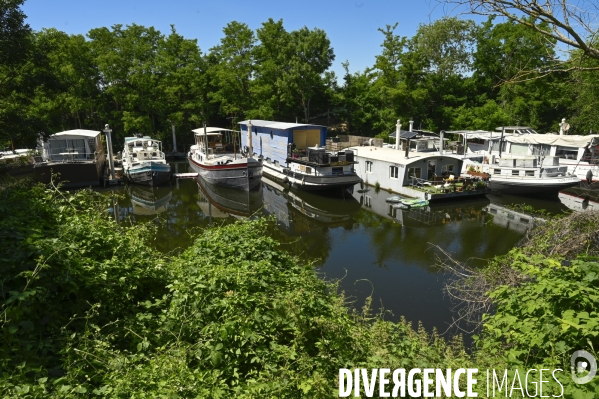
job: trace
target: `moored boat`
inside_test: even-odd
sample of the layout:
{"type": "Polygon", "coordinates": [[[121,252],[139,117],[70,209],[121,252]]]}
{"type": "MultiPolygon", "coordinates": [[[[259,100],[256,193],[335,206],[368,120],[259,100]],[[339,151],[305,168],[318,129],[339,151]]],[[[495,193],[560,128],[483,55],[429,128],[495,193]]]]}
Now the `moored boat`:
{"type": "Polygon", "coordinates": [[[171,170],[170,166],[166,161],[164,153],[162,151],[162,143],[149,137],[139,134],[134,137],[126,137],[124,149],[122,153],[122,163],[124,176],[132,183],[152,186],[156,186],[169,181],[171,174],[171,170]]]}
{"type": "Polygon", "coordinates": [[[263,159],[264,173],[274,180],[305,191],[343,191],[363,181],[354,170],[354,152],[350,150],[342,151],[329,151],[323,146],[326,142],[326,126],[258,120],[240,122],[241,129],[249,133],[246,140],[244,134],[242,143],[249,153],[263,159]],[[257,145],[252,146],[252,136],[257,145]]]}
{"type": "Polygon", "coordinates": [[[61,181],[64,187],[80,187],[100,185],[103,176],[106,158],[100,131],[78,129],[61,132],[51,135],[46,142],[40,143],[42,147],[42,159],[34,164],[34,171],[38,179],[44,183],[50,183],[55,175],[55,181],[61,181]]]}
{"type": "Polygon", "coordinates": [[[218,153],[225,148],[222,146],[222,137],[225,132],[236,133],[231,130],[204,126],[205,127],[193,130],[195,136],[196,144],[191,146],[188,156],[189,163],[193,170],[198,173],[201,178],[214,185],[224,187],[243,190],[250,190],[255,188],[260,184],[262,173],[262,162],[248,155],[237,154],[236,149],[231,153],[218,153]]]}
{"type": "Polygon", "coordinates": [[[489,188],[493,191],[509,194],[520,195],[556,194],[561,190],[581,184],[580,179],[572,175],[567,172],[567,166],[560,166],[558,157],[549,157],[538,157],[502,158],[498,160],[498,164],[489,168],[490,175],[489,184],[489,188]]]}

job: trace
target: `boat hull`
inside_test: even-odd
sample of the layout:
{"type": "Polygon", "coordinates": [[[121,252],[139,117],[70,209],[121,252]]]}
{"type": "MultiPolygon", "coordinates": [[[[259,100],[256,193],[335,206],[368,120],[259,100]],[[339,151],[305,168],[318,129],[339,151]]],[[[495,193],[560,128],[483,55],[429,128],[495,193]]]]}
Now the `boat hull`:
{"type": "Polygon", "coordinates": [[[575,186],[580,184],[580,180],[574,176],[572,177],[567,177],[552,179],[521,180],[517,179],[512,180],[508,179],[498,179],[492,176],[489,182],[489,187],[491,191],[494,191],[507,194],[522,195],[545,195],[550,194],[557,195],[560,190],[575,186]]]}
{"type": "Polygon", "coordinates": [[[152,162],[145,162],[145,163],[135,167],[131,167],[124,171],[124,174],[131,183],[150,186],[157,186],[165,183],[169,181],[171,177],[171,170],[170,165],[164,163],[152,162]]]}
{"type": "Polygon", "coordinates": [[[354,186],[355,184],[362,183],[362,179],[354,173],[341,175],[317,176],[285,171],[283,168],[266,164],[264,168],[264,174],[275,180],[288,184],[292,187],[302,190],[309,191],[331,191],[346,190],[354,186]]]}
{"type": "Polygon", "coordinates": [[[262,163],[251,158],[248,163],[244,163],[220,165],[205,165],[197,162],[191,158],[188,158],[189,163],[192,168],[199,176],[212,185],[229,188],[248,191],[257,188],[260,184],[263,171],[262,163]]]}
{"type": "Polygon", "coordinates": [[[36,176],[39,181],[46,184],[50,183],[52,179],[52,174],[59,174],[58,178],[53,181],[58,182],[62,182],[62,187],[69,188],[96,186],[100,185],[103,177],[105,163],[103,159],[101,162],[86,161],[82,162],[45,162],[36,164],[33,169],[36,176]]]}

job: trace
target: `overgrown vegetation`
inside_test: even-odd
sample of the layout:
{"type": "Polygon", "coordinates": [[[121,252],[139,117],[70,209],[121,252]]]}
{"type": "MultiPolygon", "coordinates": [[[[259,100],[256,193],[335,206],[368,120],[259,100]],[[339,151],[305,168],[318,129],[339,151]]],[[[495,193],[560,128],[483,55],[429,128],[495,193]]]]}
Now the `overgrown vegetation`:
{"type": "MultiPolygon", "coordinates": [[[[491,295],[497,312],[486,317],[484,329],[473,351],[468,354],[458,338],[449,342],[403,320],[395,324],[371,313],[369,299],[360,312],[350,310],[334,283],[322,281],[311,267],[278,248],[278,244],[264,233],[269,219],[208,229],[180,256],[167,257],[149,248],[154,232],[150,226],[127,227],[116,224],[107,210],[111,199],[90,191],[66,193],[19,181],[0,188],[0,249],[2,285],[2,344],[0,348],[0,396],[6,397],[336,397],[339,368],[508,368],[567,367],[572,349],[594,350],[597,344],[597,261],[576,259],[567,265],[541,254],[531,260],[522,253],[510,255],[520,279],[517,287],[499,284],[491,295]]],[[[593,394],[595,386],[574,387],[566,374],[562,381],[569,396],[575,392],[593,394]]],[[[547,385],[545,392],[559,393],[559,387],[547,385]]]]}

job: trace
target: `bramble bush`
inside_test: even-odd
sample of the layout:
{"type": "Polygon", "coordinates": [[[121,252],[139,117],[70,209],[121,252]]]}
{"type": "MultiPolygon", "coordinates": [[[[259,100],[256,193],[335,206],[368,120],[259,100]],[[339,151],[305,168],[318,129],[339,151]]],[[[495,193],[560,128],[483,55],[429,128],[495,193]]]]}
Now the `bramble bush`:
{"type": "MultiPolygon", "coordinates": [[[[578,260],[567,266],[547,257],[517,257],[513,267],[528,276],[519,287],[500,287],[492,293],[498,311],[485,319],[486,325],[474,351],[469,355],[458,337],[449,341],[405,321],[389,322],[381,315],[371,315],[369,298],[361,311],[351,310],[335,283],[321,280],[312,268],[279,248],[278,243],[267,235],[268,219],[205,229],[184,253],[170,257],[154,251],[149,243],[155,233],[151,225],[119,226],[107,211],[111,198],[88,190],[66,193],[23,182],[0,187],[0,249],[2,285],[2,329],[0,397],[59,398],[83,397],[130,398],[182,397],[241,397],[314,398],[337,397],[338,368],[496,368],[565,365],[562,354],[596,338],[597,263],[593,260],[578,260]]],[[[593,397],[595,386],[574,387],[566,381],[566,397],[593,397]]]]}

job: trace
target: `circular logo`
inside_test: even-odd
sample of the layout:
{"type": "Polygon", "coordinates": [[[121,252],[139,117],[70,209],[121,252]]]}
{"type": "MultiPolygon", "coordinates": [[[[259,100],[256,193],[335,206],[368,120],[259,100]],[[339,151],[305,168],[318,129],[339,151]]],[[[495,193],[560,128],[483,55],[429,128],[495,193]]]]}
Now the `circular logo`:
{"type": "Polygon", "coordinates": [[[575,384],[585,384],[591,381],[595,376],[597,372],[597,363],[594,357],[589,353],[580,349],[579,351],[574,352],[571,358],[571,368],[572,378],[575,384]],[[580,358],[586,359],[584,361],[575,361],[580,358]],[[581,377],[586,371],[587,374],[581,377]]]}

